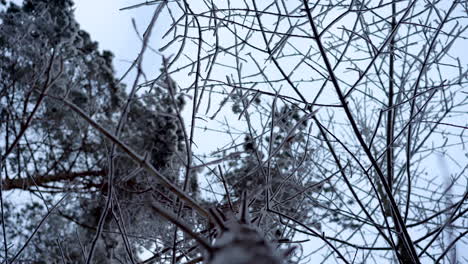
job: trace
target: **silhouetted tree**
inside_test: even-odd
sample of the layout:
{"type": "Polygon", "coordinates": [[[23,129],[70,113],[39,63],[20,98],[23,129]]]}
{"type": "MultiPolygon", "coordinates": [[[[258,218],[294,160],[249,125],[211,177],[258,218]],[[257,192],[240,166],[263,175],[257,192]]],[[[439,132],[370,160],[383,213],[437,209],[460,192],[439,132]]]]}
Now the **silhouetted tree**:
{"type": "Polygon", "coordinates": [[[205,1],[197,5],[190,1],[148,1],[124,8],[154,8],[153,16],[141,39],[141,49],[130,69],[137,73],[133,84],[126,88],[114,75],[111,52],[98,50],[98,46],[75,22],[72,1],[40,0],[8,5],[0,14],[0,83],[1,217],[2,257],[10,263],[19,260],[32,263],[230,263],[234,264],[335,262],[340,263],[456,263],[464,261],[456,247],[466,246],[466,157],[462,157],[466,138],[466,63],[458,47],[466,44],[465,1],[323,1],[205,1]],[[159,76],[147,76],[142,62],[146,51],[165,53],[159,76]],[[158,27],[166,29],[159,52],[152,44],[151,33],[158,27]],[[434,160],[451,161],[449,166],[435,166],[434,160]],[[157,19],[166,15],[165,24],[157,19]]]}

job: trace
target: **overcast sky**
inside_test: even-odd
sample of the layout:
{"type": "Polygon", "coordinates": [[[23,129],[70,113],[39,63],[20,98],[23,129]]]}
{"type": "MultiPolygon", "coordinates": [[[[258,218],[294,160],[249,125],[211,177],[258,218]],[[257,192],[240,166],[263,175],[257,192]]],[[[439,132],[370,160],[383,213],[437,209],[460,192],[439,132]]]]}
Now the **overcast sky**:
{"type": "MultiPolygon", "coordinates": [[[[131,60],[135,59],[141,47],[141,43],[132,25],[132,18],[135,18],[136,24],[140,33],[143,33],[150,19],[155,6],[149,7],[148,6],[124,11],[120,11],[119,9],[138,2],[137,1],[111,0],[80,0],[75,3],[76,8],[75,12],[76,18],[83,29],[89,32],[93,40],[97,41],[101,50],[105,49],[110,50],[115,54],[114,65],[119,78],[129,66],[131,60]]],[[[148,52],[145,57],[145,70],[151,79],[161,66],[161,61],[160,56],[152,52],[148,52]]],[[[162,35],[162,30],[164,23],[168,19],[163,16],[158,19],[158,25],[155,29],[153,40],[160,40],[162,35]]],[[[439,164],[445,163],[445,159],[441,159],[433,164],[438,164],[439,170],[442,166],[446,169],[448,168],[439,164]]],[[[151,44],[159,48],[162,44],[152,40],[151,44]]],[[[204,146],[215,143],[211,137],[210,141],[200,145],[204,146]]],[[[468,52],[461,52],[462,58],[468,56],[468,52]]],[[[124,81],[131,84],[131,76],[124,81]]]]}
{"type": "MultiPolygon", "coordinates": [[[[83,29],[90,33],[92,39],[98,42],[100,50],[110,50],[115,54],[114,64],[118,78],[123,74],[130,65],[132,60],[135,59],[141,47],[141,43],[132,24],[132,19],[134,17],[138,31],[142,34],[146,28],[153,12],[156,6],[144,6],[139,8],[122,11],[118,9],[144,1],[115,0],[76,0],[75,5],[75,15],[77,20],[83,29]]],[[[150,79],[155,76],[161,66],[161,56],[149,50],[145,57],[145,63],[144,68],[150,79]]],[[[151,44],[156,49],[160,47],[162,43],[160,40],[168,19],[163,12],[154,30],[151,44]]],[[[203,144],[197,144],[200,146],[219,145],[214,138],[206,137],[197,137],[197,140],[208,140],[203,144]]],[[[432,165],[441,169],[450,170],[450,166],[446,166],[446,160],[441,158],[435,161],[432,165]]],[[[459,47],[460,51],[458,53],[462,58],[462,62],[467,62],[468,53],[464,47],[459,47]]],[[[460,250],[460,253],[467,257],[468,250],[460,250]]],[[[124,82],[129,84],[132,80],[130,75],[124,82]]],[[[466,120],[460,120],[460,125],[466,125],[466,120]]],[[[460,153],[460,160],[464,161],[462,156],[467,154],[466,153],[460,153]]],[[[440,174],[449,174],[450,172],[439,171],[440,174]]],[[[18,0],[14,2],[22,2],[18,0]]]]}
{"type": "MultiPolygon", "coordinates": [[[[135,59],[141,47],[141,43],[133,26],[132,19],[133,18],[140,34],[143,34],[151,18],[155,8],[146,6],[129,10],[120,11],[121,8],[137,3],[136,1],[112,0],[80,0],[75,2],[75,15],[82,28],[90,33],[92,39],[98,42],[100,50],[110,50],[115,54],[114,65],[118,76],[120,77],[130,65],[131,61],[135,59]]],[[[156,72],[159,68],[161,64],[161,58],[152,52],[147,52],[145,59],[145,71],[152,69],[156,72]]],[[[160,39],[162,31],[160,25],[153,30],[154,39],[160,39]]],[[[158,25],[164,24],[164,15],[158,19],[158,25]]],[[[126,84],[130,80],[126,78],[126,84]]],[[[153,41],[152,45],[158,44],[153,41]]]]}

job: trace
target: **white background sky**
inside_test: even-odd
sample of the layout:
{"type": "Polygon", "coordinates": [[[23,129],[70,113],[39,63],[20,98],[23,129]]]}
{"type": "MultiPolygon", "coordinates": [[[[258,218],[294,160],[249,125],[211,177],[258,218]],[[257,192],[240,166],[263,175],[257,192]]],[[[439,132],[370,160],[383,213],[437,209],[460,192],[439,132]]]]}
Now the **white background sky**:
{"type": "MultiPolygon", "coordinates": [[[[132,23],[133,18],[140,35],[145,31],[153,15],[156,5],[144,6],[127,10],[119,10],[122,8],[134,5],[145,1],[111,0],[102,0],[98,1],[88,0],[77,0],[75,3],[75,16],[80,25],[80,27],[90,33],[91,39],[98,42],[100,50],[111,50],[115,56],[114,61],[114,65],[116,72],[116,77],[119,78],[126,72],[131,63],[137,56],[141,48],[141,42],[132,23]]],[[[219,149],[227,143],[231,142],[231,138],[226,135],[209,131],[205,131],[203,137],[195,136],[195,142],[194,151],[198,153],[210,153],[219,149]]],[[[162,37],[170,25],[171,20],[168,16],[167,12],[163,11],[159,17],[155,26],[152,32],[150,46],[155,50],[159,49],[170,40],[171,36],[166,39],[162,40],[162,37]]],[[[162,65],[162,54],[156,54],[152,49],[147,49],[145,53],[143,64],[143,69],[149,80],[156,77],[162,65]]],[[[135,69],[122,81],[129,87],[133,83],[135,74],[135,69]]],[[[191,106],[186,105],[184,113],[185,121],[189,122],[191,113],[189,111],[191,106]]],[[[183,82],[188,82],[192,78],[187,78],[183,80],[177,78],[177,83],[182,86],[190,86],[183,82]]],[[[166,56],[174,55],[171,53],[167,53],[166,56]]],[[[210,124],[203,123],[202,125],[210,126],[210,124]]],[[[216,103],[213,103],[214,107],[218,107],[216,103]]]]}
{"type": "MultiPolygon", "coordinates": [[[[99,43],[100,50],[110,50],[115,54],[114,65],[119,78],[129,67],[131,62],[136,58],[141,46],[141,42],[138,37],[132,24],[133,18],[141,36],[149,23],[155,6],[144,6],[144,7],[120,11],[119,9],[144,1],[105,0],[79,0],[75,2],[75,16],[81,27],[83,29],[90,33],[91,38],[99,43]]],[[[161,66],[161,58],[152,52],[146,52],[144,70],[154,69],[156,73],[161,66]]],[[[157,26],[154,29],[152,39],[160,39],[162,35],[162,28],[161,26],[164,22],[165,17],[164,11],[158,20],[157,26]]],[[[159,45],[152,48],[159,48],[160,44],[152,41],[150,45],[159,45]]],[[[131,83],[131,78],[126,78],[126,83],[131,83]]],[[[151,77],[151,72],[146,73],[151,77]]]]}
{"type": "MultiPolygon", "coordinates": [[[[145,1],[105,0],[75,0],[75,15],[77,20],[80,24],[81,28],[90,33],[91,38],[99,43],[100,50],[110,50],[115,54],[114,65],[118,78],[122,75],[130,65],[132,60],[136,58],[141,46],[139,39],[132,24],[132,18],[134,18],[140,34],[144,32],[152,15],[155,6],[145,7],[122,11],[118,9],[145,1]]],[[[145,57],[144,68],[150,78],[155,76],[161,66],[161,57],[148,50],[145,57]]],[[[163,11],[153,32],[153,40],[160,40],[166,25],[170,22],[163,11]]],[[[208,144],[199,144],[202,146],[210,145],[208,143],[216,145],[216,141],[211,138],[205,138],[208,144]]],[[[152,41],[153,48],[157,49],[162,45],[156,41],[152,41]]],[[[130,84],[134,75],[130,75],[124,82],[130,84]]],[[[461,253],[468,257],[468,251],[459,248],[461,253]]],[[[434,164],[444,163],[444,159],[438,159],[434,164]]],[[[468,56],[468,52],[462,51],[459,54],[465,54],[464,57],[468,56]]],[[[446,171],[440,171],[441,175],[447,173],[446,171]]],[[[439,169],[444,166],[438,166],[439,169]]]]}
{"type": "MultiPolygon", "coordinates": [[[[138,30],[142,34],[146,28],[152,15],[155,6],[149,6],[123,11],[118,9],[144,1],[104,0],[77,0],[75,4],[75,15],[82,28],[90,33],[92,39],[98,42],[101,50],[105,49],[113,52],[115,56],[114,63],[118,78],[122,75],[130,65],[131,61],[136,58],[141,47],[141,43],[132,25],[132,18],[135,19],[138,30]]],[[[153,52],[148,51],[145,57],[144,68],[150,79],[155,76],[161,66],[161,57],[153,52]]],[[[153,34],[153,40],[160,40],[163,33],[163,29],[168,25],[164,22],[170,23],[164,12],[158,21],[153,34]]],[[[440,174],[445,174],[449,173],[445,169],[450,169],[440,165],[447,162],[444,158],[435,159],[433,165],[438,169],[440,174]]],[[[216,141],[209,137],[209,141],[200,144],[201,146],[216,145],[216,141]]],[[[160,48],[162,44],[152,40],[151,45],[156,49],[160,48]]],[[[130,75],[124,82],[130,84],[134,75],[130,75]]],[[[460,54],[466,54],[462,57],[468,56],[467,52],[461,50],[460,54]]],[[[459,254],[462,253],[467,250],[459,249],[459,254]]],[[[468,252],[463,255],[468,256],[468,252]]]]}

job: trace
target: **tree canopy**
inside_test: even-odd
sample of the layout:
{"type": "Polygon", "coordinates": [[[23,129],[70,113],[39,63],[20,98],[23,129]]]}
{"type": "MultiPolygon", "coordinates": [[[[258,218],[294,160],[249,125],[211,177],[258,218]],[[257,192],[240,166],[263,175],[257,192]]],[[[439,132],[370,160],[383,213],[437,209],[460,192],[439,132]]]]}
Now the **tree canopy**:
{"type": "MultiPolygon", "coordinates": [[[[25,1],[22,7],[11,4],[0,15],[2,22],[0,37],[2,64],[1,70],[2,80],[1,96],[2,116],[2,170],[6,173],[2,183],[3,191],[18,189],[26,190],[37,197],[20,210],[15,210],[16,205],[5,201],[6,211],[6,234],[17,246],[25,243],[42,217],[51,207],[59,193],[67,195],[67,205],[52,213],[21,255],[21,260],[45,263],[59,262],[64,254],[67,261],[74,263],[83,260],[81,244],[86,245],[91,241],[102,212],[102,200],[107,194],[108,177],[107,156],[110,144],[88,124],[69,111],[64,111],[65,106],[59,99],[64,97],[110,130],[117,126],[119,112],[129,98],[124,86],[115,78],[112,64],[113,54],[108,51],[99,52],[97,43],[92,41],[88,33],[80,29],[73,15],[73,1],[25,1]]],[[[176,181],[180,163],[177,156],[184,152],[184,143],[180,124],[173,114],[184,106],[184,98],[176,94],[173,99],[168,90],[168,82],[174,82],[166,77],[153,90],[142,98],[133,99],[127,115],[127,126],[122,130],[121,139],[131,145],[142,154],[148,153],[148,158],[155,167],[176,181]]],[[[115,153],[118,163],[114,180],[118,190],[114,193],[124,201],[119,214],[128,221],[158,221],[145,202],[151,195],[156,195],[170,206],[173,199],[169,192],[159,189],[156,180],[135,168],[130,160],[121,153],[115,153]]],[[[112,233],[119,229],[117,225],[108,223],[105,227],[107,231],[96,255],[99,263],[112,262],[113,258],[127,257],[122,243],[117,243],[112,233]]],[[[165,228],[163,223],[153,225],[148,223],[128,228],[128,232],[155,234],[159,237],[165,228]]],[[[19,251],[18,247],[7,245],[11,252],[19,251]]],[[[132,239],[131,248],[137,247],[132,239]]],[[[111,222],[111,216],[106,222],[111,222]]]]}
{"type": "Polygon", "coordinates": [[[141,36],[141,51],[128,70],[136,72],[132,85],[126,85],[115,75],[112,52],[100,50],[97,42],[76,22],[72,0],[25,0],[21,6],[3,1],[0,13],[0,205],[1,209],[0,252],[3,263],[223,263],[242,264],[265,263],[460,263],[467,258],[458,252],[466,245],[467,161],[464,157],[467,123],[466,63],[457,46],[466,42],[466,1],[394,1],[390,2],[362,1],[205,1],[199,6],[187,1],[146,1],[122,9],[155,8],[149,25],[141,36]],[[158,76],[146,76],[142,62],[147,52],[164,55],[158,76]],[[151,33],[158,24],[165,30],[161,47],[153,47],[151,33]],[[198,151],[211,143],[218,145],[209,154],[198,151]]]}

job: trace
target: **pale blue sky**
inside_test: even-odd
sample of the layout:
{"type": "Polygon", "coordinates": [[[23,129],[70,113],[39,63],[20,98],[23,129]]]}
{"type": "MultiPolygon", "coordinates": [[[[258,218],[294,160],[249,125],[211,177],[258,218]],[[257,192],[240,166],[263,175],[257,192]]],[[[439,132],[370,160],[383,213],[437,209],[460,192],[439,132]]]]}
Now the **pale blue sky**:
{"type": "MultiPolygon", "coordinates": [[[[135,59],[142,46],[132,24],[132,17],[134,20],[141,35],[144,32],[154,11],[153,7],[144,7],[128,10],[120,11],[119,9],[135,3],[135,1],[113,0],[102,0],[98,1],[88,0],[75,1],[75,15],[82,28],[90,33],[92,39],[98,42],[100,50],[109,50],[113,52],[115,56],[114,64],[116,72],[119,77],[124,73],[129,66],[131,61],[135,59]]],[[[160,56],[155,56],[154,52],[147,52],[145,58],[145,63],[144,68],[148,75],[152,74],[151,70],[158,70],[161,64],[160,56]]],[[[157,26],[153,32],[153,39],[161,38],[161,27],[157,26]]],[[[164,14],[159,18],[158,25],[164,22],[164,14]]],[[[155,45],[154,41],[150,44],[155,45]]],[[[127,77],[126,82],[130,81],[127,77]]]]}
{"type": "MultiPolygon", "coordinates": [[[[92,39],[98,42],[101,50],[106,49],[112,51],[115,55],[114,64],[118,77],[122,75],[140,50],[141,44],[132,25],[132,18],[135,18],[136,24],[140,33],[144,32],[154,10],[154,6],[150,7],[144,7],[123,11],[118,10],[123,7],[144,1],[104,0],[77,0],[75,4],[75,15],[82,28],[90,33],[92,39]]],[[[148,50],[145,57],[144,68],[149,78],[153,78],[161,66],[161,59],[159,55],[149,50],[148,50]]],[[[150,44],[156,49],[160,47],[162,43],[160,40],[164,27],[164,23],[168,21],[164,13],[159,19],[150,44]]],[[[196,138],[200,146],[208,146],[212,147],[221,146],[214,138],[205,134],[196,138]]],[[[462,56],[462,64],[466,66],[468,59],[468,53],[460,41],[457,47],[458,55],[462,56]]],[[[440,170],[443,166],[439,165],[447,161],[434,156],[434,163],[428,165],[440,170]]],[[[463,156],[464,153],[460,153],[459,159],[464,165],[466,160],[463,156]]],[[[133,74],[124,82],[131,83],[133,74]]],[[[466,125],[466,121],[460,120],[460,125],[466,125]]],[[[441,170],[434,173],[445,174],[441,170]]],[[[18,0],[14,2],[22,2],[18,0]]]]}
{"type": "MultiPolygon", "coordinates": [[[[129,61],[133,60],[142,46],[132,25],[131,19],[135,18],[138,29],[141,33],[144,31],[154,10],[154,7],[145,7],[124,11],[119,11],[120,8],[133,4],[141,2],[142,1],[106,0],[97,1],[89,0],[80,0],[75,3],[76,9],[75,14],[82,28],[90,33],[93,40],[98,41],[100,49],[107,49],[112,51],[116,55],[114,62],[118,77],[122,75],[129,65],[129,61]]],[[[151,79],[161,66],[160,56],[148,50],[145,59],[144,69],[151,79]]],[[[159,48],[161,44],[160,40],[163,26],[166,18],[162,15],[158,21],[151,44],[156,46],[153,48],[159,48]]],[[[219,143],[211,137],[197,137],[198,143],[202,142],[201,146],[215,146],[219,143]],[[203,143],[203,138],[208,141],[203,143]]],[[[467,59],[468,53],[461,46],[457,48],[462,58],[462,64],[467,59]]],[[[434,163],[427,165],[441,169],[440,162],[445,162],[445,160],[434,157],[434,163]]],[[[131,76],[126,81],[127,84],[132,82],[131,76]]],[[[463,161],[467,159],[460,156],[463,161]]],[[[445,172],[439,171],[440,175],[445,172]]]]}

